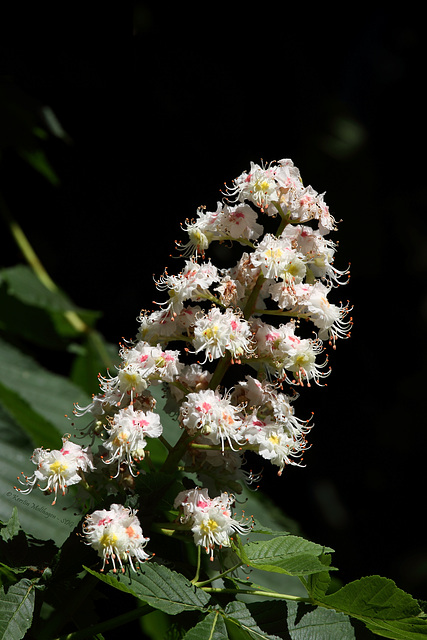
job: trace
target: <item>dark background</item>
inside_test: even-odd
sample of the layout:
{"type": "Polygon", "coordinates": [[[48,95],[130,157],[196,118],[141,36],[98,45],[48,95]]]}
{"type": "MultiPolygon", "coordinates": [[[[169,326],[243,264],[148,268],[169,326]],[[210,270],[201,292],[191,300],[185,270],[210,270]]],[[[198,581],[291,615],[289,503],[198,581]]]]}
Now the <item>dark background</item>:
{"type": "MultiPolygon", "coordinates": [[[[179,223],[192,216],[201,203],[214,208],[222,187],[255,162],[291,157],[307,183],[322,193],[340,224],[336,267],[351,265],[351,283],[335,295],[354,304],[354,330],[351,340],[341,342],[331,358],[333,370],[326,389],[305,389],[296,408],[302,418],[316,411],[306,469],[288,468],[281,479],[267,471],[265,486],[289,516],[300,522],[308,538],[335,548],[334,561],[344,581],[375,573],[389,577],[414,595],[427,599],[427,551],[424,533],[426,432],[425,405],[426,248],[424,83],[426,62],[419,14],[402,16],[399,10],[336,11],[273,3],[253,9],[201,5],[201,9],[153,2],[119,3],[107,10],[103,3],[76,3],[47,8],[32,6],[1,19],[1,76],[8,89],[14,87],[27,105],[49,105],[71,140],[48,140],[45,150],[62,183],[56,188],[30,168],[7,142],[2,141],[1,192],[54,280],[82,307],[103,310],[99,327],[112,343],[135,336],[138,311],[158,298],[151,275],[160,276],[166,265],[175,273],[180,265],[169,257],[180,234],[179,223]]],[[[22,259],[2,226],[0,262],[6,267],[22,259]]],[[[50,364],[59,370],[68,366],[55,353],[50,364]]]]}

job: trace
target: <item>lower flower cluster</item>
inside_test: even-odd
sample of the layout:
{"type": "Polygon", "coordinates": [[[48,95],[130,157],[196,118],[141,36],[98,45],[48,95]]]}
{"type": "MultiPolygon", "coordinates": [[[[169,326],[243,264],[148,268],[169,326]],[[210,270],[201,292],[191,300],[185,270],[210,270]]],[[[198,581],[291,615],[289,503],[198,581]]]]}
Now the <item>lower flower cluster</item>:
{"type": "Polygon", "coordinates": [[[150,558],[144,549],[150,538],[144,538],[140,523],[134,511],[119,504],[112,504],[109,510],[97,510],[85,518],[83,525],[83,532],[86,544],[91,545],[103,560],[102,571],[111,561],[113,568],[113,572],[117,572],[117,564],[124,573],[123,562],[128,562],[135,571],[134,560],[140,563],[150,558]]]}
{"type": "Polygon", "coordinates": [[[195,544],[205,548],[207,554],[211,554],[209,559],[213,560],[213,553],[215,548],[230,547],[233,533],[246,534],[251,531],[253,524],[252,520],[243,518],[239,521],[233,518],[231,507],[234,502],[234,497],[224,492],[214,498],[210,498],[207,489],[196,488],[179,493],[174,502],[174,507],[179,509],[181,523],[190,525],[195,544]]]}
{"type": "MultiPolygon", "coordinates": [[[[247,470],[248,461],[266,461],[275,466],[280,477],[287,466],[302,466],[313,421],[296,417],[294,404],[303,388],[322,384],[331,371],[326,350],[351,335],[350,303],[331,303],[328,297],[349,280],[349,269],[338,270],[334,264],[337,245],[327,236],[338,227],[322,195],[304,184],[293,161],[286,159],[264,167],[251,163],[250,171],[241,173],[213,212],[199,207],[195,218],[183,227],[189,242],[178,243],[185,265],[177,275],[165,272],[154,284],[166,297],[154,310],[141,312],[136,337],[120,346],[117,369],[99,376],[99,391],[87,406],[74,406],[75,417],[90,416],[90,424],[84,435],[91,437],[91,446],[80,446],[64,436],[61,450],[36,449],[31,459],[37,468],[32,476],[20,476],[21,491],[29,493],[35,487],[54,496],[53,503],[73,485],[79,485],[98,501],[116,499],[125,492],[138,501],[137,475],[157,472],[149,454],[153,444],[160,442],[165,455],[161,471],[196,478],[194,488],[180,492],[171,506],[177,524],[192,535],[195,545],[205,548],[212,560],[216,548],[230,547],[232,536],[250,532],[252,522],[232,516],[233,495],[242,490],[242,485],[259,483],[262,472],[247,470]],[[178,443],[172,446],[168,441],[153,391],[161,385],[166,409],[175,420],[178,443]],[[213,242],[233,248],[229,267],[217,267],[205,256],[213,242]]],[[[103,568],[111,564],[115,572],[127,563],[133,568],[150,557],[144,550],[148,540],[143,534],[135,511],[116,503],[87,515],[83,529],[85,541],[103,558],[103,568]]]]}

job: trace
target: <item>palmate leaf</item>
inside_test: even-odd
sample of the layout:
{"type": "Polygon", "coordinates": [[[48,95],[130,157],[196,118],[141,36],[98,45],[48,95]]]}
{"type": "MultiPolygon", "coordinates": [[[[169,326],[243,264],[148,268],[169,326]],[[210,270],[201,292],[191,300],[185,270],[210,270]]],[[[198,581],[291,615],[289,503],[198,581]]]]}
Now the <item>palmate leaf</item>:
{"type": "Polygon", "coordinates": [[[0,590],[0,640],[20,640],[25,634],[31,624],[33,615],[35,598],[35,588],[33,582],[25,578],[15,584],[9,587],[6,592],[3,586],[0,590]]]}
{"type": "Polygon", "coordinates": [[[222,613],[218,610],[212,611],[207,615],[196,625],[192,628],[183,636],[182,640],[227,640],[229,636],[228,635],[227,630],[222,613]]]}
{"type": "Polygon", "coordinates": [[[343,613],[301,603],[288,602],[287,605],[288,610],[287,625],[291,640],[307,640],[310,638],[316,638],[316,640],[356,640],[355,632],[348,616],[343,613]]]}
{"type": "Polygon", "coordinates": [[[371,631],[380,636],[397,640],[421,640],[427,638],[427,617],[422,611],[414,598],[397,587],[391,579],[378,576],[368,576],[355,581],[348,584],[332,594],[320,596],[317,594],[315,600],[319,605],[330,608],[348,615],[362,621],[371,631]]]}
{"type": "Polygon", "coordinates": [[[131,578],[122,575],[118,577],[112,572],[105,574],[84,567],[88,572],[112,587],[130,594],[153,607],[171,615],[175,615],[184,611],[203,610],[211,597],[203,591],[195,587],[183,575],[169,569],[165,566],[152,562],[146,562],[138,573],[132,574],[131,578]]]}
{"type": "Polygon", "coordinates": [[[294,576],[300,576],[313,574],[331,570],[335,568],[327,566],[323,560],[324,551],[333,551],[297,536],[288,535],[284,536],[278,536],[270,540],[251,542],[239,547],[237,553],[244,562],[252,567],[266,571],[281,573],[294,576]]]}
{"type": "Polygon", "coordinates": [[[277,635],[288,640],[355,640],[354,630],[348,616],[341,613],[304,603],[267,600],[266,601],[247,604],[250,613],[260,628],[271,635],[277,635]]]}

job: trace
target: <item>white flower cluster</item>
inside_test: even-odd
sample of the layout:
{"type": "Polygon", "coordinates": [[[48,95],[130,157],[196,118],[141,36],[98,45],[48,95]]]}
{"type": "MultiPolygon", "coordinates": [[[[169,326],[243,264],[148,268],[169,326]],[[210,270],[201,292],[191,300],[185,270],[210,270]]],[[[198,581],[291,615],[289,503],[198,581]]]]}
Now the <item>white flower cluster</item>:
{"type": "MultiPolygon", "coordinates": [[[[158,291],[167,294],[154,310],[141,312],[136,338],[120,347],[118,368],[99,377],[99,391],[86,407],[75,406],[75,416],[90,415],[93,441],[101,440],[97,455],[66,440],[61,451],[35,450],[32,461],[38,466],[34,475],[20,480],[31,491],[36,482],[44,492],[65,492],[70,485],[85,482],[96,466],[98,484],[105,475],[110,495],[126,489],[134,492],[139,471],[151,472],[150,443],[159,438],[167,451],[163,471],[172,459],[182,472],[195,473],[200,486],[178,496],[174,507],[180,511],[179,520],[192,531],[196,544],[205,547],[212,557],[214,548],[229,545],[232,532],[247,533],[248,525],[232,519],[230,506],[233,500],[228,491],[240,492],[242,483],[257,482],[260,476],[244,469],[248,458],[271,462],[281,475],[287,465],[301,465],[313,421],[296,418],[293,403],[298,397],[295,388],[321,383],[331,373],[326,350],[351,333],[350,306],[329,302],[329,295],[348,281],[349,269],[339,270],[333,266],[337,245],[326,236],[337,228],[322,195],[303,183],[299,172],[291,160],[285,159],[265,167],[252,163],[249,171],[236,178],[213,213],[199,207],[196,219],[183,225],[189,241],[178,245],[185,265],[177,276],[166,272],[155,282],[158,291]],[[168,444],[152,390],[162,384],[167,406],[182,432],[177,445],[168,444]],[[213,241],[233,247],[231,267],[218,268],[205,255],[213,241]]],[[[117,558],[120,567],[126,559],[146,560],[145,541],[132,513],[122,512],[117,504],[107,515],[99,510],[86,520],[84,535],[105,560],[117,558]]]]}
{"type": "Polygon", "coordinates": [[[21,484],[26,485],[26,489],[14,488],[22,493],[30,493],[36,484],[43,491],[49,494],[54,493],[54,499],[52,505],[56,503],[58,491],[60,490],[64,496],[67,491],[68,487],[80,483],[84,477],[84,472],[93,471],[95,467],[93,463],[92,454],[89,447],[84,448],[76,444],[69,441],[69,436],[63,436],[63,447],[59,450],[52,450],[40,448],[36,448],[31,457],[32,461],[37,467],[33,475],[29,476],[17,477],[21,484]],[[44,483],[43,487],[40,483],[44,483]]]}
{"type": "Polygon", "coordinates": [[[128,562],[135,571],[134,561],[143,562],[150,557],[144,550],[149,538],[145,538],[135,511],[118,504],[112,504],[108,510],[97,510],[84,518],[83,529],[86,544],[91,545],[103,560],[102,572],[111,559],[113,567],[113,573],[117,572],[116,561],[120,567],[121,571],[125,571],[123,562],[128,562]]]}
{"type": "Polygon", "coordinates": [[[193,534],[195,544],[203,547],[213,561],[213,553],[215,548],[230,547],[233,533],[248,534],[253,526],[252,521],[243,517],[239,521],[233,518],[231,507],[234,502],[234,497],[225,492],[214,498],[209,497],[207,489],[195,488],[187,491],[183,491],[179,493],[174,502],[174,507],[179,509],[181,523],[189,525],[193,534]]]}

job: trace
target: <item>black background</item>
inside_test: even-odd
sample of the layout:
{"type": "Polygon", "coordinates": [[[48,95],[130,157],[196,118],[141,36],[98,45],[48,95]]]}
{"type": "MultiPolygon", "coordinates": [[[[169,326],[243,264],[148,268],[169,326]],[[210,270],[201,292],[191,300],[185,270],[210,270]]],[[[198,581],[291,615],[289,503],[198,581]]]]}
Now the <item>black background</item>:
{"type": "MultiPolygon", "coordinates": [[[[137,313],[157,296],[151,276],[181,268],[169,257],[185,217],[192,217],[201,203],[214,208],[223,186],[255,162],[291,157],[300,169],[305,183],[326,194],[325,199],[340,224],[337,267],[351,265],[351,282],[336,294],[354,303],[352,340],[341,342],[331,358],[333,370],[326,389],[305,389],[296,409],[301,417],[316,411],[306,469],[288,468],[280,479],[267,471],[265,486],[289,516],[300,522],[308,538],[335,548],[334,562],[345,580],[376,573],[390,577],[413,595],[427,599],[427,552],[424,533],[426,432],[425,405],[426,248],[424,83],[425,55],[419,14],[402,17],[399,10],[343,11],[272,3],[252,9],[217,5],[165,5],[153,2],[79,5],[78,1],[50,7],[17,8],[2,21],[1,75],[41,105],[50,105],[72,142],[49,142],[49,158],[62,183],[54,189],[11,151],[5,148],[1,166],[2,192],[52,277],[79,305],[104,312],[99,327],[112,343],[135,336],[137,313]]],[[[2,229],[0,263],[6,267],[22,260],[6,229],[2,229]]],[[[66,368],[55,353],[51,365],[66,368]]]]}

